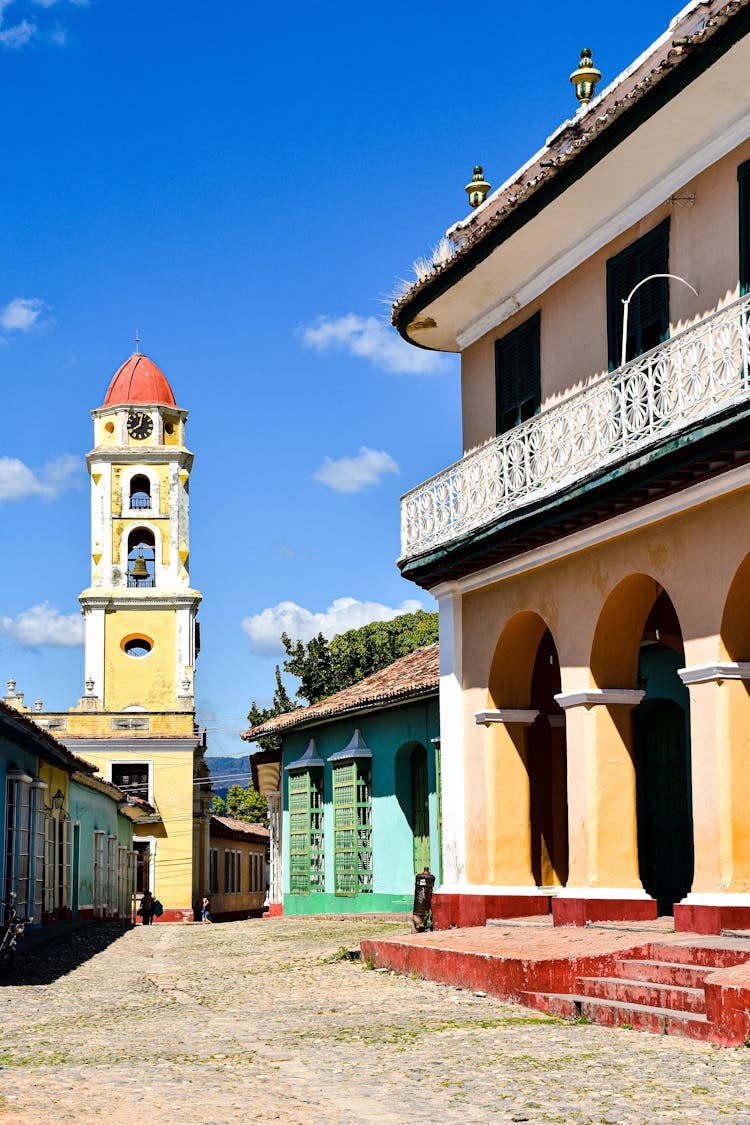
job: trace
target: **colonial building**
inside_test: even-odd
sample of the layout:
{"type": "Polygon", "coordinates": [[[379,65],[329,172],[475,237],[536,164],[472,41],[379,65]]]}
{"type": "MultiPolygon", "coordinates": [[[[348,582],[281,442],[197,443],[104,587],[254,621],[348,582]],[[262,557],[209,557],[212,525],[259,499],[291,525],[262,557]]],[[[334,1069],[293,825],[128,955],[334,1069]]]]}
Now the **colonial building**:
{"type": "Polygon", "coordinates": [[[269,838],[269,830],[261,824],[253,824],[230,817],[212,814],[210,820],[209,896],[212,921],[260,917],[263,912],[267,891],[267,865],[269,838]]]}
{"type": "Polygon", "coordinates": [[[248,742],[274,734],[282,739],[282,751],[262,751],[250,758],[256,785],[268,798],[271,823],[271,870],[269,914],[353,913],[412,910],[415,874],[427,866],[437,873],[440,863],[438,664],[437,644],[410,653],[358,683],[313,704],[273,718],[242,735],[248,742]]]}
{"type": "Polygon", "coordinates": [[[103,778],[152,806],[152,812],[137,822],[133,844],[138,856],[138,890],[151,890],[164,904],[163,920],[192,920],[194,906],[204,892],[208,878],[208,783],[203,757],[205,746],[195,725],[194,674],[199,647],[198,608],[201,599],[189,576],[189,481],[194,457],[185,444],[186,411],[177,406],[170,383],[152,360],[137,351],[115,372],[101,406],[93,410],[94,446],[87,458],[91,481],[91,583],[80,597],[85,626],[85,695],[67,713],[35,712],[34,717],[69,748],[97,766],[103,778]]]}
{"type": "Polygon", "coordinates": [[[597,72],[587,51],[572,77],[581,106],[522,168],[491,194],[479,168],[467,190],[476,209],[447,232],[453,248],[394,305],[394,322],[405,339],[421,347],[460,353],[464,456],[403,498],[401,572],[435,595],[440,605],[443,879],[434,907],[440,924],[551,910],[558,924],[605,918],[645,918],[673,910],[677,929],[711,930],[750,923],[750,270],[750,5],[747,0],[692,0],[659,40],[597,96],[597,72]]]}

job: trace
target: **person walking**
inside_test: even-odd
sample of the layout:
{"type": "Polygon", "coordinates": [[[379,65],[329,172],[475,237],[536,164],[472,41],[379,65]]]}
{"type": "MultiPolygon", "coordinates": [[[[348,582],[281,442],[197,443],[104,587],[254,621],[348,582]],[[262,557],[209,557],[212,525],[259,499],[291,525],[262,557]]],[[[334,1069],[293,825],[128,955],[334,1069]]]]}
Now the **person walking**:
{"type": "Polygon", "coordinates": [[[150,891],[146,890],[143,894],[140,905],[140,910],[143,925],[152,925],[154,912],[154,898],[150,891]]]}
{"type": "Polygon", "coordinates": [[[202,901],[201,916],[202,924],[212,924],[212,921],[210,917],[210,900],[204,896],[202,901]]]}

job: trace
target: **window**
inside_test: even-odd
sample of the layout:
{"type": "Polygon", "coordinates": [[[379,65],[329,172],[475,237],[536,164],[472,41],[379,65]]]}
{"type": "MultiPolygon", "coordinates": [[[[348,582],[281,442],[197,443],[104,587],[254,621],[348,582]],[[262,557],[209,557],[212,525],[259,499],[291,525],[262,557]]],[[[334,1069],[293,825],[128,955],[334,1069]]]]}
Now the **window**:
{"type": "Polygon", "coordinates": [[[111,763],[111,782],[123,791],[127,796],[134,797],[149,801],[149,764],[135,762],[111,763]]]}
{"type": "Polygon", "coordinates": [[[8,900],[12,891],[17,895],[15,906],[20,918],[25,918],[33,912],[39,866],[42,860],[38,835],[38,810],[44,806],[43,796],[44,788],[35,784],[31,776],[18,769],[10,768],[7,773],[5,832],[5,850],[3,866],[3,900],[8,900]]]}
{"type": "Polygon", "coordinates": [[[324,891],[324,835],[323,812],[323,778],[307,771],[289,775],[290,861],[290,891],[293,895],[324,891]]]}
{"type": "MultiPolygon", "coordinates": [[[[623,304],[637,284],[655,274],[666,274],[669,267],[669,219],[607,261],[607,303],[609,366],[611,371],[621,365],[622,357],[623,304]]],[[[648,281],[638,289],[629,302],[626,359],[630,360],[642,354],[667,339],[669,334],[669,279],[661,277],[648,281]]]]}
{"type": "Polygon", "coordinates": [[[218,875],[219,863],[219,856],[218,849],[210,848],[210,855],[209,888],[209,894],[219,894],[219,879],[218,875]]]}
{"type": "Polygon", "coordinates": [[[534,316],[495,343],[496,410],[496,425],[498,434],[505,433],[538,412],[541,400],[540,381],[540,314],[536,312],[534,316]]]}
{"type": "Polygon", "coordinates": [[[139,474],[132,477],[130,483],[130,509],[151,509],[151,489],[150,482],[147,476],[139,474]]]}
{"type": "Polygon", "coordinates": [[[241,892],[241,852],[234,850],[224,850],[224,894],[236,894],[241,892]]]}
{"type": "Polygon", "coordinates": [[[93,863],[93,901],[94,917],[103,917],[105,908],[106,881],[105,832],[95,829],[94,834],[93,863]]]}
{"type": "Polygon", "coordinates": [[[334,866],[334,894],[351,896],[361,893],[371,893],[373,889],[371,765],[369,761],[355,759],[333,766],[334,866]]]}
{"type": "Polygon", "coordinates": [[[738,167],[739,195],[739,272],[740,294],[745,296],[750,290],[750,160],[738,167]]]}

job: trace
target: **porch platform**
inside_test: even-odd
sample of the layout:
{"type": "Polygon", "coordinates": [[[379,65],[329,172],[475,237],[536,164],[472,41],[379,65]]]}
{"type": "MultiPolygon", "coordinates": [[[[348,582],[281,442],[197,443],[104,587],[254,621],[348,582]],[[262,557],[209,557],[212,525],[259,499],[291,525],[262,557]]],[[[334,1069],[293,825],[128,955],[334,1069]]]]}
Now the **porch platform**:
{"type": "Polygon", "coordinates": [[[539,919],[523,918],[486,926],[363,941],[361,947],[363,962],[486,994],[575,1019],[686,1036],[728,1046],[742,1044],[750,1034],[750,937],[675,933],[667,930],[671,920],[578,928],[555,928],[539,919]]]}

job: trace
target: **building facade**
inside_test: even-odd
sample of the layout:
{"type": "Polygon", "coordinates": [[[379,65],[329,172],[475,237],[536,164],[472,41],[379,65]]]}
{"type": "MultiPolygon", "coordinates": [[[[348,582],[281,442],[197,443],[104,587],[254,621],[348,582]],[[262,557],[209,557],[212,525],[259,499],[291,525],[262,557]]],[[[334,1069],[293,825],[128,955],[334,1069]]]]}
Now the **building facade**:
{"type": "Polygon", "coordinates": [[[208,893],[212,921],[261,917],[265,906],[268,887],[267,873],[268,861],[269,830],[260,824],[251,824],[234,818],[212,814],[210,820],[210,848],[208,893]]]}
{"type": "Polygon", "coordinates": [[[440,864],[438,761],[439,756],[438,645],[433,645],[408,654],[381,671],[317,703],[271,719],[242,735],[249,741],[275,734],[281,738],[280,769],[274,769],[273,752],[265,751],[250,757],[257,783],[268,798],[272,832],[270,914],[293,914],[412,912],[415,874],[427,867],[437,873],[440,864]],[[274,870],[275,834],[281,837],[274,870]],[[277,800],[280,814],[275,822],[273,799],[277,800]],[[271,791],[265,780],[280,787],[271,791]]]}
{"type": "Polygon", "coordinates": [[[196,726],[194,700],[195,665],[200,646],[197,613],[201,597],[190,581],[189,482],[194,457],[185,444],[186,411],[177,406],[171,386],[155,362],[136,352],[115,372],[101,406],[92,411],[95,444],[87,459],[91,483],[90,585],[80,596],[85,628],[85,693],[69,712],[35,712],[34,719],[98,768],[103,779],[152,807],[134,826],[138,892],[149,889],[164,903],[164,921],[190,920],[208,882],[208,817],[209,787],[203,758],[205,746],[196,726]]]}
{"type": "Polygon", "coordinates": [[[676,928],[709,931],[750,923],[750,281],[750,5],[690,2],[661,37],[623,74],[558,129],[535,157],[447,233],[454,249],[394,305],[394,322],[407,341],[460,354],[464,457],[403,498],[401,572],[435,594],[440,604],[443,874],[434,912],[439,925],[479,923],[487,917],[551,911],[557,924],[674,914],[676,928]]]}

